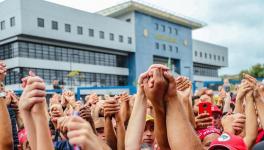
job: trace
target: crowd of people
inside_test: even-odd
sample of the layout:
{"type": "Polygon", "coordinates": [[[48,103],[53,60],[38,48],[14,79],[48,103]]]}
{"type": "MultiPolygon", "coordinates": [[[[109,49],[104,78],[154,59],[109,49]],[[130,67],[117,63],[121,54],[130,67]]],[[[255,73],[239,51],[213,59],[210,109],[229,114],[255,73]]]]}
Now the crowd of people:
{"type": "Polygon", "coordinates": [[[192,90],[192,82],[186,77],[182,76],[174,77],[170,70],[166,66],[157,64],[150,66],[148,70],[140,75],[138,79],[137,93],[134,96],[124,92],[118,95],[98,95],[94,93],[88,95],[82,100],[76,99],[75,93],[69,90],[65,90],[61,93],[54,93],[51,98],[47,101],[45,82],[42,78],[30,71],[27,77],[22,79],[23,92],[19,97],[12,91],[4,88],[3,82],[6,74],[7,69],[5,63],[1,61],[0,66],[0,80],[2,84],[0,94],[0,150],[75,150],[183,150],[203,150],[207,149],[212,150],[257,150],[264,149],[264,133],[263,129],[264,125],[264,84],[259,82],[251,76],[246,74],[237,89],[231,92],[225,85],[219,87],[219,90],[216,92],[206,88],[201,88],[194,92],[192,90]]]}

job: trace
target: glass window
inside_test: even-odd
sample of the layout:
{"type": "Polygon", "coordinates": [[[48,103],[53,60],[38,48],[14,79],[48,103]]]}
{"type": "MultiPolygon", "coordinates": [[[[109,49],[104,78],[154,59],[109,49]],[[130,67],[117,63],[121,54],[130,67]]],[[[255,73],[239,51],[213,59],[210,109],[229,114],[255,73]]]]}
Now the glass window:
{"type": "Polygon", "coordinates": [[[158,49],[159,49],[159,43],[157,41],[155,44],[155,48],[158,49]]]}
{"type": "Polygon", "coordinates": [[[5,29],[5,21],[1,21],[0,24],[0,29],[3,30],[5,29]]]}
{"type": "Polygon", "coordinates": [[[172,27],[168,27],[169,29],[169,33],[172,33],[172,27]]]}
{"type": "Polygon", "coordinates": [[[174,31],[175,29],[175,35],[178,35],[178,31],[175,27],[174,31]]]}
{"type": "Polygon", "coordinates": [[[178,52],[178,47],[176,46],[175,48],[177,54],[178,52]]]}
{"type": "Polygon", "coordinates": [[[162,31],[165,32],[166,30],[166,29],[165,25],[162,25],[162,31]]]}
{"type": "Polygon", "coordinates": [[[164,51],[165,49],[166,51],[166,44],[164,44],[162,46],[164,51]]]}
{"type": "Polygon", "coordinates": [[[157,23],[155,23],[155,29],[158,30],[159,30],[159,24],[157,23]]]}
{"type": "Polygon", "coordinates": [[[112,33],[109,34],[109,39],[112,41],[114,41],[114,34],[112,33]]]}
{"type": "Polygon", "coordinates": [[[218,61],[220,61],[220,56],[218,56],[218,61]]]}
{"type": "Polygon", "coordinates": [[[79,26],[77,28],[77,34],[82,35],[83,33],[83,27],[79,26]]]}
{"type": "Polygon", "coordinates": [[[224,56],[222,56],[222,60],[224,63],[225,58],[224,60],[224,56]]]}
{"type": "Polygon", "coordinates": [[[119,35],[119,42],[123,43],[123,36],[121,35],[119,35]]]}
{"type": "Polygon", "coordinates": [[[202,52],[200,52],[200,56],[202,59],[203,54],[202,56],[202,52]]]}
{"type": "Polygon", "coordinates": [[[205,53],[205,58],[207,58],[207,53],[205,53]]]}
{"type": "Polygon", "coordinates": [[[52,29],[54,30],[58,30],[58,22],[56,21],[52,21],[52,29]]]}
{"type": "Polygon", "coordinates": [[[44,19],[42,18],[37,18],[38,27],[43,27],[44,29],[44,19]]]}
{"type": "Polygon", "coordinates": [[[104,32],[103,31],[99,31],[99,37],[100,39],[104,39],[104,32]]]}
{"type": "Polygon", "coordinates": [[[15,26],[15,17],[11,17],[10,20],[10,25],[11,27],[15,26]]]}
{"type": "Polygon", "coordinates": [[[65,32],[71,32],[71,25],[69,24],[65,24],[65,32]]]}
{"type": "Polygon", "coordinates": [[[216,55],[214,55],[214,60],[216,60],[216,55]]]}
{"type": "Polygon", "coordinates": [[[130,37],[128,37],[128,44],[132,44],[132,38],[130,37]]]}
{"type": "Polygon", "coordinates": [[[209,59],[213,58],[212,57],[212,54],[209,54],[209,59]]]}
{"type": "Polygon", "coordinates": [[[169,49],[172,53],[173,48],[170,44],[169,47],[169,49]]]}
{"type": "Polygon", "coordinates": [[[195,56],[197,56],[198,55],[196,50],[195,52],[195,56]]]}
{"type": "Polygon", "coordinates": [[[94,37],[94,30],[92,29],[88,29],[89,35],[90,37],[94,37]]]}

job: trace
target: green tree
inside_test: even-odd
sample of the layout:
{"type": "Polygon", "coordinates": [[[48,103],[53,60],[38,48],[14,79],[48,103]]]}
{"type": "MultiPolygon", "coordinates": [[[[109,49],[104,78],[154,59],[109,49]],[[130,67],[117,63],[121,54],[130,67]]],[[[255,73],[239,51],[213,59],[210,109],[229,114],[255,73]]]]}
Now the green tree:
{"type": "Polygon", "coordinates": [[[243,77],[243,73],[246,73],[251,75],[256,78],[264,78],[264,64],[255,64],[257,65],[253,65],[250,69],[246,70],[242,70],[239,75],[240,79],[243,77]]]}

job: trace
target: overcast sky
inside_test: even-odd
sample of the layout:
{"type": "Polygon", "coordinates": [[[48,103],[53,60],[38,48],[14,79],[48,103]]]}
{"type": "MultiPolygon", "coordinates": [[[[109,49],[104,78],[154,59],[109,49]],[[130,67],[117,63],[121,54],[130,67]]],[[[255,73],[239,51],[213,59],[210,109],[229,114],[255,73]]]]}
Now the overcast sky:
{"type": "MultiPolygon", "coordinates": [[[[144,1],[169,10],[200,20],[208,24],[207,26],[201,29],[193,31],[193,38],[196,39],[213,43],[222,45],[229,48],[229,67],[220,70],[220,74],[234,74],[239,72],[240,70],[248,68],[254,64],[259,63],[264,63],[264,0],[144,0],[144,1]]],[[[112,6],[121,2],[123,2],[119,0],[48,0],[52,2],[83,10],[93,12],[112,6]]]]}

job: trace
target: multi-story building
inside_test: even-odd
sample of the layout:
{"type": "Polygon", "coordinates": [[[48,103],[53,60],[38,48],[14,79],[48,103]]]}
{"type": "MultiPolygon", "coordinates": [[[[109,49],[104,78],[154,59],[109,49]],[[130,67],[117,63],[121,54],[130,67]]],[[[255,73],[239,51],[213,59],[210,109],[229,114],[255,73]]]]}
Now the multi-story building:
{"type": "Polygon", "coordinates": [[[0,5],[0,59],[5,60],[9,69],[5,81],[6,85],[10,88],[17,89],[21,89],[19,85],[22,77],[26,76],[29,70],[34,71],[46,81],[48,88],[52,88],[51,84],[54,79],[58,80],[66,86],[85,86],[89,87],[124,86],[134,86],[138,75],[144,71],[153,63],[158,63],[169,64],[174,73],[181,74],[193,78],[193,73],[192,30],[200,28],[205,25],[199,21],[182,16],[136,1],[130,1],[119,4],[96,13],[91,13],[67,7],[41,0],[5,0],[0,5]],[[77,74],[73,79],[70,75],[75,70],[77,74]]]}
{"type": "Polygon", "coordinates": [[[227,67],[228,65],[228,50],[227,48],[222,46],[196,40],[193,40],[193,79],[197,88],[202,87],[203,87],[203,83],[206,81],[221,81],[221,79],[218,74],[218,70],[223,67],[227,67]]]}

